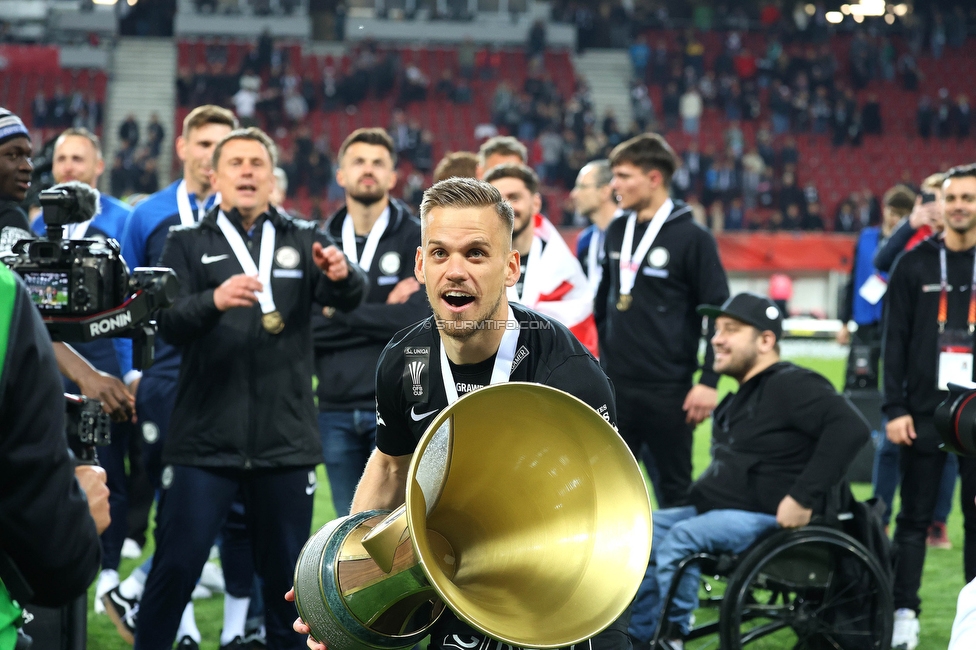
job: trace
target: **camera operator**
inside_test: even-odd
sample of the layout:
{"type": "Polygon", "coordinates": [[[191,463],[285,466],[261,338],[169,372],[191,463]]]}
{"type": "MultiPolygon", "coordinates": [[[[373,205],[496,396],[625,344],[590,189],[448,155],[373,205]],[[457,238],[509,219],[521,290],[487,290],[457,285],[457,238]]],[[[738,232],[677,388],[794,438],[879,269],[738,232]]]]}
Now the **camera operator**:
{"type": "MultiPolygon", "coordinates": [[[[102,537],[103,552],[102,567],[95,593],[95,613],[104,612],[102,596],[119,583],[118,569],[121,557],[121,549],[127,533],[127,499],[125,459],[135,425],[129,421],[114,422],[111,429],[111,445],[99,449],[99,463],[107,473],[107,480],[111,495],[110,502],[113,523],[102,537]]],[[[86,129],[74,128],[65,131],[57,139],[54,144],[52,171],[55,183],[79,182],[94,189],[104,168],[99,138],[86,129]]],[[[132,369],[132,341],[126,338],[104,338],[89,342],[72,344],[73,348],[99,372],[119,379],[126,378],[129,385],[140,374],[132,369]]],[[[68,239],[121,239],[123,227],[131,210],[128,205],[110,196],[98,194],[98,212],[91,220],[77,224],[70,224],[65,234],[68,239]]],[[[37,235],[45,235],[46,227],[42,212],[41,218],[35,221],[33,228],[37,235]]],[[[68,379],[65,392],[88,394],[79,386],[68,379]]],[[[134,400],[131,396],[125,396],[131,406],[134,400]]]]}
{"type": "MultiPolygon", "coordinates": [[[[934,512],[946,456],[939,448],[940,439],[933,418],[937,406],[946,396],[947,383],[967,383],[973,379],[973,340],[976,323],[976,165],[952,168],[946,175],[941,201],[945,225],[942,236],[930,237],[901,256],[892,272],[886,297],[888,308],[884,337],[884,412],[888,419],[886,433],[889,440],[901,446],[901,507],[894,536],[896,558],[894,588],[895,623],[892,647],[912,650],[918,646],[920,600],[918,595],[926,551],[926,534],[934,512]]],[[[964,565],[967,582],[976,576],[976,459],[960,457],[961,495],[965,531],[964,565]]]]}
{"type": "Polygon", "coordinates": [[[160,314],[160,333],[182,352],[176,399],[163,456],[166,478],[157,510],[156,551],[140,606],[135,641],[136,650],[169,650],[174,641],[182,612],[234,498],[243,492],[255,567],[262,580],[269,648],[302,648],[302,640],[290,631],[297,610],[280,598],[291,586],[293,570],[311,525],[316,466],[322,459],[312,391],[311,316],[312,302],[348,311],[360,305],[365,289],[364,273],[345,258],[327,233],[314,231],[314,224],[286,217],[269,205],[276,154],[274,143],[258,128],[231,131],[215,146],[210,179],[221,198],[220,205],[193,226],[174,229],[169,235],[160,261],[182,280],[174,306],[160,314]]]}
{"type": "MultiPolygon", "coordinates": [[[[20,205],[25,199],[30,186],[33,167],[31,160],[32,146],[29,133],[20,118],[5,109],[0,108],[0,255],[8,254],[16,241],[33,238],[27,216],[20,205]]],[[[118,421],[132,417],[134,401],[119,380],[97,370],[65,343],[55,343],[54,348],[58,366],[62,373],[78,386],[83,394],[101,402],[105,411],[118,421]]]]}
{"type": "Polygon", "coordinates": [[[109,525],[108,493],[103,470],[89,466],[74,471],[65,440],[64,398],[49,335],[20,278],[0,264],[0,423],[0,545],[0,647],[13,647],[21,606],[62,607],[85,593],[98,570],[100,555],[98,534],[109,525]],[[85,495],[73,476],[77,475],[85,495]]]}

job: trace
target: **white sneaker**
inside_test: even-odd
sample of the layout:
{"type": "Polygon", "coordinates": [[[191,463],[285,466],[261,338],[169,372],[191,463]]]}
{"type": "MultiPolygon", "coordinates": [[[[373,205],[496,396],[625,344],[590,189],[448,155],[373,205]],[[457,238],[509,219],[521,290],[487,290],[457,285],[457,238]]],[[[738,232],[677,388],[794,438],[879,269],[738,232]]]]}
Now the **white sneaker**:
{"type": "Polygon", "coordinates": [[[118,572],[114,570],[102,570],[97,581],[94,604],[94,610],[95,614],[105,614],[106,612],[102,597],[103,596],[118,585],[120,581],[118,572]]]}
{"type": "Polygon", "coordinates": [[[142,555],[142,547],[134,540],[130,538],[126,538],[121,549],[121,557],[127,559],[139,559],[142,555]]]}
{"type": "Polygon", "coordinates": [[[199,580],[199,584],[205,587],[214,593],[224,593],[225,589],[225,582],[221,567],[213,562],[207,562],[204,566],[199,580]]]}
{"type": "Polygon", "coordinates": [[[895,612],[893,633],[891,646],[892,650],[915,650],[919,643],[920,624],[914,611],[910,609],[902,608],[895,612]]]}

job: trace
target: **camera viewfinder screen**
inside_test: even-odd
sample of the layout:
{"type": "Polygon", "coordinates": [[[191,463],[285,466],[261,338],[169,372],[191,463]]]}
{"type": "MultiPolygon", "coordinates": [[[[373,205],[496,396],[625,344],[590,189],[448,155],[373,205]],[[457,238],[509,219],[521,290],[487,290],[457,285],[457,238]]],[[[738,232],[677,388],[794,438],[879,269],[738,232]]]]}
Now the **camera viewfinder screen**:
{"type": "Polygon", "coordinates": [[[54,311],[63,311],[68,309],[69,274],[65,272],[51,272],[32,271],[23,273],[22,277],[35,305],[45,310],[54,311]]]}

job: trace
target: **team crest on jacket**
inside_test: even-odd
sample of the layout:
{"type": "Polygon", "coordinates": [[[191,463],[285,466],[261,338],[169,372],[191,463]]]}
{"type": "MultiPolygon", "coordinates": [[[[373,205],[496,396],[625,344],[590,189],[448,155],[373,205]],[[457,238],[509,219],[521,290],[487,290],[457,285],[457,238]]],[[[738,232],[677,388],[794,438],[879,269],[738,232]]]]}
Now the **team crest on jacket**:
{"type": "Polygon", "coordinates": [[[141,429],[143,438],[147,443],[152,444],[158,441],[159,437],[159,427],[154,422],[146,420],[142,424],[141,429]]]}
{"type": "Polygon", "coordinates": [[[652,249],[648,255],[648,263],[651,267],[660,269],[666,267],[670,259],[670,255],[667,249],[659,246],[652,249]]]}
{"type": "Polygon", "coordinates": [[[288,246],[283,246],[278,248],[275,254],[275,260],[279,267],[286,269],[292,269],[297,267],[300,261],[300,254],[294,247],[288,246]]]}
{"type": "Polygon", "coordinates": [[[401,267],[401,259],[399,253],[392,251],[390,251],[381,256],[379,263],[379,268],[382,273],[386,275],[394,275],[398,273],[401,267]]]}

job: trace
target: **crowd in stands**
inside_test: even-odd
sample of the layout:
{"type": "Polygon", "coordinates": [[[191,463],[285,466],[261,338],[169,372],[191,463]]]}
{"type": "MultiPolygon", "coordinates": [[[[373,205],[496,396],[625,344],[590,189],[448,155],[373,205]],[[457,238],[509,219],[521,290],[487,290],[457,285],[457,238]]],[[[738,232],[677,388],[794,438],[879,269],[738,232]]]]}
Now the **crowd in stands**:
{"type": "Polygon", "coordinates": [[[86,128],[93,133],[97,133],[102,124],[103,108],[94,93],[84,93],[79,88],[68,94],[60,84],[49,97],[40,89],[31,102],[31,116],[34,128],[46,129],[86,128]]]}
{"type": "Polygon", "coordinates": [[[165,131],[157,114],[153,112],[147,125],[144,139],[140,133],[140,128],[134,116],[130,115],[120,124],[118,132],[118,147],[113,160],[110,172],[110,184],[112,196],[120,197],[132,194],[150,194],[159,190],[158,163],[162,147],[166,137],[165,131]]]}
{"type": "MultiPolygon", "coordinates": [[[[631,13],[620,3],[559,2],[553,8],[554,16],[594,30],[581,44],[627,45],[633,68],[631,97],[633,120],[624,124],[609,110],[597,116],[589,87],[580,79],[560,84],[545,63],[546,35],[543,23],[533,25],[526,48],[526,70],[517,76],[502,67],[500,51],[468,41],[458,46],[454,65],[425,69],[398,50],[366,41],[350,46],[347,63],[329,59],[316,74],[288,58],[295,50],[277,45],[268,32],[237,62],[228,61],[226,44],[208,44],[205,59],[181,70],[178,81],[179,102],[184,108],[212,102],[233,108],[244,123],[267,127],[282,145],[282,161],[292,180],[288,193],[336,198],[334,144],[308,124],[317,111],[355,116],[361,103],[379,101],[390,107],[384,118],[401,160],[410,163],[399,187],[408,201],[419,196],[437,160],[451,148],[408,107],[436,102],[470,105],[481,82],[490,81],[490,124],[478,124],[472,144],[497,133],[511,133],[529,146],[530,160],[545,186],[565,193],[586,161],[604,157],[617,143],[646,130],[660,131],[673,141],[686,164],[675,177],[675,191],[694,205],[702,221],[714,229],[830,230],[855,231],[878,220],[877,211],[863,207],[877,202],[869,188],[826,201],[814,184],[800,176],[798,138],[816,137],[836,147],[860,147],[866,138],[900,130],[884,121],[886,88],[916,89],[922,77],[919,57],[941,58],[947,49],[965,46],[967,17],[964,8],[899,25],[855,29],[844,48],[835,47],[818,3],[813,13],[783,14],[771,3],[752,16],[743,9],[695,11],[678,19],[657,3],[636,3],[631,13]],[[702,128],[707,121],[721,122],[721,141],[702,128]],[[725,30],[707,40],[701,30],[725,30]],[[692,27],[659,31],[679,23],[692,27]],[[744,30],[762,25],[762,34],[744,30]]],[[[971,118],[967,95],[942,88],[937,98],[919,97],[916,125],[921,138],[969,138],[971,118]]],[[[558,222],[563,205],[548,207],[558,222]]],[[[563,222],[573,220],[568,207],[563,222]]]]}

